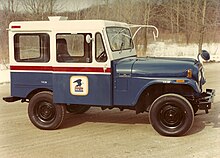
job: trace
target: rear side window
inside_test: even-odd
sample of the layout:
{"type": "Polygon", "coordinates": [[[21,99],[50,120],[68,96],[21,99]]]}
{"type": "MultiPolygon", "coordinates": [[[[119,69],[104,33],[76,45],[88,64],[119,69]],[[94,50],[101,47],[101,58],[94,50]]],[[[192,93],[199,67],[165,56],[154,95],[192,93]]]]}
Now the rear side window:
{"type": "Polygon", "coordinates": [[[41,34],[16,34],[14,37],[14,50],[15,60],[18,62],[48,62],[50,58],[50,40],[49,35],[44,33],[39,33],[41,34]]]}
{"type": "Polygon", "coordinates": [[[56,35],[56,43],[57,51],[56,49],[57,55],[57,61],[60,62],[79,63],[91,63],[92,61],[92,42],[88,43],[86,41],[86,37],[88,34],[91,38],[93,36],[89,33],[81,33],[73,34],[67,33],[61,34],[61,33],[56,35]]]}

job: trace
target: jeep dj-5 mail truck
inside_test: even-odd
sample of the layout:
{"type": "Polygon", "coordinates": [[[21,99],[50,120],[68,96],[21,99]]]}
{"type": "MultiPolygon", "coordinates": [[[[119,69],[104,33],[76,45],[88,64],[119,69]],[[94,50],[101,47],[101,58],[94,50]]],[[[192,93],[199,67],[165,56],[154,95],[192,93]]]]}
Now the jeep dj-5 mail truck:
{"type": "MultiPolygon", "coordinates": [[[[194,120],[194,115],[199,108],[207,112],[211,107],[212,100],[214,95],[214,90],[208,89],[204,93],[202,87],[205,82],[203,66],[199,60],[186,58],[175,58],[137,57],[132,35],[130,29],[137,26],[119,22],[100,20],[68,20],[62,17],[49,17],[49,21],[36,21],[12,22],[9,26],[9,43],[11,82],[11,96],[3,98],[5,101],[10,102],[21,100],[23,102],[29,102],[28,114],[31,121],[35,126],[41,129],[55,129],[60,126],[64,118],[66,111],[76,114],[80,114],[85,112],[92,106],[100,107],[104,110],[114,108],[135,110],[137,114],[145,112],[149,112],[150,121],[154,129],[162,135],[177,136],[185,134],[192,127],[194,120]]],[[[199,54],[205,59],[209,60],[209,55],[205,50],[199,54]]],[[[154,26],[148,26],[157,29],[154,26]]]]}

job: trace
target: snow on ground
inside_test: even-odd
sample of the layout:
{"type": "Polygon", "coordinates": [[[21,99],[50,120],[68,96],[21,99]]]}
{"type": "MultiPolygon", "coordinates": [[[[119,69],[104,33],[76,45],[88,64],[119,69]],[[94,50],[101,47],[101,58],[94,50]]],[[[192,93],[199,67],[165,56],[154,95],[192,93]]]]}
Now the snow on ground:
{"type": "MultiPolygon", "coordinates": [[[[182,44],[170,43],[160,42],[156,42],[154,43],[149,45],[148,48],[147,55],[152,56],[166,56],[185,57],[190,57],[197,58],[198,50],[198,45],[196,44],[188,44],[190,45],[182,44]]],[[[208,44],[203,44],[203,49],[209,52],[211,57],[210,61],[220,61],[220,43],[212,43],[208,44]]]]}
{"type": "MultiPolygon", "coordinates": [[[[149,56],[163,56],[182,57],[190,57],[197,58],[198,46],[195,44],[188,44],[190,45],[171,43],[160,42],[156,42],[154,43],[149,45],[148,47],[148,51],[146,54],[149,56]]],[[[210,53],[211,57],[211,61],[215,61],[220,62],[220,43],[212,43],[210,44],[205,44],[203,45],[203,49],[207,50],[210,53]]],[[[10,82],[10,74],[8,69],[7,68],[8,66],[0,63],[0,84],[3,83],[10,82]]]]}
{"type": "Polygon", "coordinates": [[[0,64],[0,84],[3,83],[11,82],[10,81],[10,73],[7,67],[7,66],[0,64]]]}

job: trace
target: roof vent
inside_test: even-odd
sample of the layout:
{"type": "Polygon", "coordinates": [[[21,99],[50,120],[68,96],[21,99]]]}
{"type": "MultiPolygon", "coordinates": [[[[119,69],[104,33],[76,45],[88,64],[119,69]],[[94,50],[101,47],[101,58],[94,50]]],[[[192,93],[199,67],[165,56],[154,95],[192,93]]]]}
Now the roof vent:
{"type": "Polygon", "coordinates": [[[60,16],[50,16],[48,17],[49,21],[63,21],[68,19],[68,17],[60,16]]]}

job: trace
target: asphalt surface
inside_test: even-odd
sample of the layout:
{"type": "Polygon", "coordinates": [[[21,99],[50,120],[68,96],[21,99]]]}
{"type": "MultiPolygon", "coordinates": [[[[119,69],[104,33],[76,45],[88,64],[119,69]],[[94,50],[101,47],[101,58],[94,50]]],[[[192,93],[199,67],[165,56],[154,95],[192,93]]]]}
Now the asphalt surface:
{"type": "MultiPolygon", "coordinates": [[[[149,118],[147,113],[136,115],[134,111],[125,110],[121,113],[118,109],[102,111],[100,108],[92,108],[87,113],[80,115],[74,115],[68,114],[65,119],[63,124],[60,129],[49,131],[40,130],[33,126],[29,120],[27,113],[27,103],[23,103],[17,102],[9,104],[0,99],[0,158],[79,158],[112,158],[116,157],[121,158],[127,157],[148,158],[162,157],[173,158],[179,157],[186,158],[216,158],[220,157],[220,81],[220,63],[210,63],[205,65],[207,83],[204,87],[211,88],[215,88],[216,92],[215,101],[208,115],[203,111],[198,111],[193,127],[187,135],[180,137],[165,137],[158,134],[151,126],[149,122],[149,118]]],[[[2,84],[0,87],[0,98],[9,94],[9,84],[2,84]]]]}

